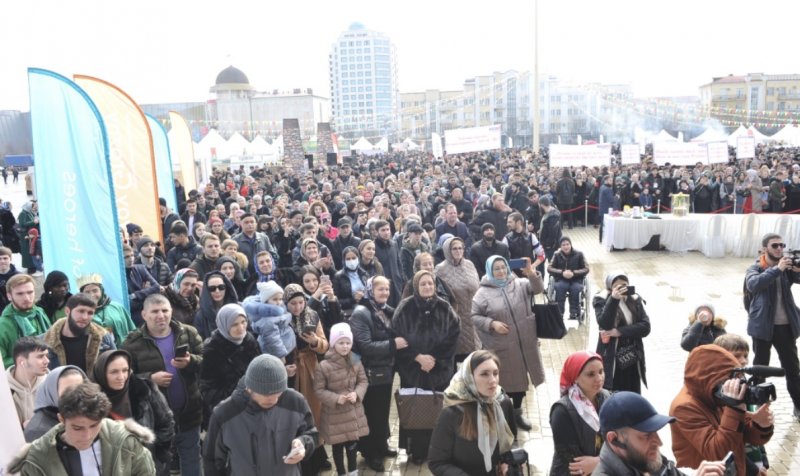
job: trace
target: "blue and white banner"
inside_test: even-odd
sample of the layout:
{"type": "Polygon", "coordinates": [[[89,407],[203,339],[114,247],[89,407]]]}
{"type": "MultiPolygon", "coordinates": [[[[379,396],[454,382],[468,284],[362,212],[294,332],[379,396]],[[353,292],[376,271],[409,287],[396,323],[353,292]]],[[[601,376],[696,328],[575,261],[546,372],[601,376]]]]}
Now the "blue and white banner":
{"type": "MultiPolygon", "coordinates": [[[[145,113],[151,133],[155,158],[155,168],[157,179],[157,185],[159,196],[165,198],[167,204],[170,209],[177,212],[178,208],[175,190],[172,162],[169,147],[168,136],[166,131],[162,124],[155,118],[145,113]]],[[[163,232],[167,235],[167,229],[163,232]]]]}
{"type": "Polygon", "coordinates": [[[36,164],[36,188],[38,196],[43,258],[46,271],[60,270],[68,275],[72,290],[77,289],[77,277],[96,273],[102,276],[106,294],[113,300],[128,306],[128,297],[115,199],[110,168],[108,143],[102,117],[89,96],[71,80],[56,73],[42,69],[28,68],[33,147],[36,164]]]}

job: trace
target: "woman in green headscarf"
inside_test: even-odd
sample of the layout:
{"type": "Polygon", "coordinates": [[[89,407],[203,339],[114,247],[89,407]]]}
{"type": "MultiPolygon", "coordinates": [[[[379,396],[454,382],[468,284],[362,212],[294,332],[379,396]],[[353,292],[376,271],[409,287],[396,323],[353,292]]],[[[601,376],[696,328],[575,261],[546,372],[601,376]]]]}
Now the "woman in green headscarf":
{"type": "Polygon", "coordinates": [[[506,469],[500,462],[500,456],[511,450],[515,431],[513,405],[500,386],[500,363],[498,357],[490,351],[480,350],[468,355],[446,389],[444,406],[433,432],[429,454],[429,468],[434,475],[456,474],[487,475],[505,474],[506,469]]]}

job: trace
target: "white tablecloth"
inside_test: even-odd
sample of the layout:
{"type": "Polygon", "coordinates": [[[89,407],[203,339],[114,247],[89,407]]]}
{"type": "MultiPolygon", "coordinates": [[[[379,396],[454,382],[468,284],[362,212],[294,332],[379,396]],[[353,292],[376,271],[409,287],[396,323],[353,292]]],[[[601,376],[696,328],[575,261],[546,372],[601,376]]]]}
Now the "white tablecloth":
{"type": "Polygon", "coordinates": [[[708,256],[712,255],[709,243],[723,239],[725,253],[740,257],[756,257],[759,251],[761,238],[765,233],[776,232],[781,233],[789,249],[800,249],[800,215],[760,214],[756,215],[702,214],[693,214],[683,217],[676,217],[669,214],[661,214],[659,219],[636,219],[606,215],[604,219],[603,242],[606,249],[640,249],[646,245],[655,234],[661,235],[660,244],[668,250],[677,252],[695,250],[701,251],[708,256]],[[721,237],[713,237],[709,222],[716,217],[722,221],[721,237]],[[743,223],[746,217],[752,221],[747,229],[743,229],[743,223]]]}

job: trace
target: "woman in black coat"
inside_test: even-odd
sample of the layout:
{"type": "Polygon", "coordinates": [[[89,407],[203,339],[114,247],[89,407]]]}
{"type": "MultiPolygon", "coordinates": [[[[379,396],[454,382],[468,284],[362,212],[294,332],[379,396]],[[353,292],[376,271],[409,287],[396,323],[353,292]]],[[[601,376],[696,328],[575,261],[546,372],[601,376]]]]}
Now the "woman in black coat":
{"type": "MultiPolygon", "coordinates": [[[[453,375],[455,366],[454,359],[460,332],[460,320],[449,303],[436,296],[434,273],[422,270],[413,275],[414,295],[401,301],[396,310],[392,325],[392,330],[396,336],[404,337],[409,346],[397,351],[397,367],[402,388],[418,388],[428,390],[443,391],[453,375]]],[[[426,459],[432,430],[406,430],[400,428],[400,448],[406,448],[413,462],[418,465],[426,459]]]]}
{"type": "Polygon", "coordinates": [[[256,339],[246,330],[248,322],[245,311],[239,304],[227,304],[218,312],[216,320],[217,328],[203,345],[203,363],[201,367],[199,385],[203,400],[203,421],[207,424],[214,407],[232,394],[251,361],[261,353],[256,339]]]}
{"type": "Polygon", "coordinates": [[[363,297],[368,277],[367,273],[360,265],[361,258],[357,248],[352,246],[348,246],[343,250],[342,257],[342,269],[336,272],[333,279],[333,290],[339,301],[344,316],[350,316],[357,305],[363,297]]]}
{"type": "Polygon", "coordinates": [[[606,278],[607,298],[595,297],[594,303],[600,334],[596,351],[603,358],[605,377],[605,388],[614,392],[623,390],[641,393],[641,383],[647,384],[643,338],[649,335],[651,328],[649,318],[646,312],[642,298],[637,294],[628,295],[628,277],[621,273],[611,273],[606,278]]]}
{"type": "Polygon", "coordinates": [[[378,472],[383,472],[383,459],[388,456],[396,456],[396,450],[389,448],[387,441],[390,435],[389,428],[389,416],[394,374],[393,369],[397,350],[407,347],[408,343],[404,338],[394,336],[391,329],[394,309],[387,304],[390,293],[390,283],[385,277],[377,276],[368,280],[364,297],[355,308],[349,321],[353,334],[353,351],[361,356],[361,360],[368,378],[369,385],[363,400],[364,409],[370,431],[369,435],[359,439],[358,447],[371,469],[378,472]]]}
{"type": "Polygon", "coordinates": [[[153,431],[155,435],[155,442],[148,446],[158,470],[166,469],[171,459],[170,449],[175,432],[173,415],[164,396],[150,380],[140,378],[131,372],[131,356],[126,350],[108,350],[99,355],[94,370],[93,379],[108,397],[112,404],[109,418],[116,420],[134,419],[137,423],[153,431]]]}
{"type": "Polygon", "coordinates": [[[445,392],[445,402],[431,439],[429,467],[433,475],[461,476],[465,475],[492,476],[505,473],[506,469],[500,462],[501,455],[510,451],[516,431],[512,402],[505,394],[499,384],[500,362],[496,355],[486,350],[479,350],[468,355],[458,373],[454,376],[445,392]],[[478,417],[482,420],[481,432],[478,427],[478,417]],[[491,440],[495,438],[496,442],[492,447],[491,440]]]}

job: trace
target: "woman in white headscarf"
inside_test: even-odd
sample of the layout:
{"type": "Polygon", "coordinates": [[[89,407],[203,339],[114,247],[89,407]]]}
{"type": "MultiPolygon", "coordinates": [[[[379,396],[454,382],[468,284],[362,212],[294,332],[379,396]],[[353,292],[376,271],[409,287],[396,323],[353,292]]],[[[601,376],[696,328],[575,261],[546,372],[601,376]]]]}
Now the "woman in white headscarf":
{"type": "Polygon", "coordinates": [[[434,475],[466,474],[471,475],[488,475],[505,474],[506,470],[500,462],[501,455],[511,450],[515,431],[513,405],[500,386],[498,357],[490,351],[480,350],[468,355],[446,389],[444,406],[433,432],[429,454],[429,468],[434,475]]]}

